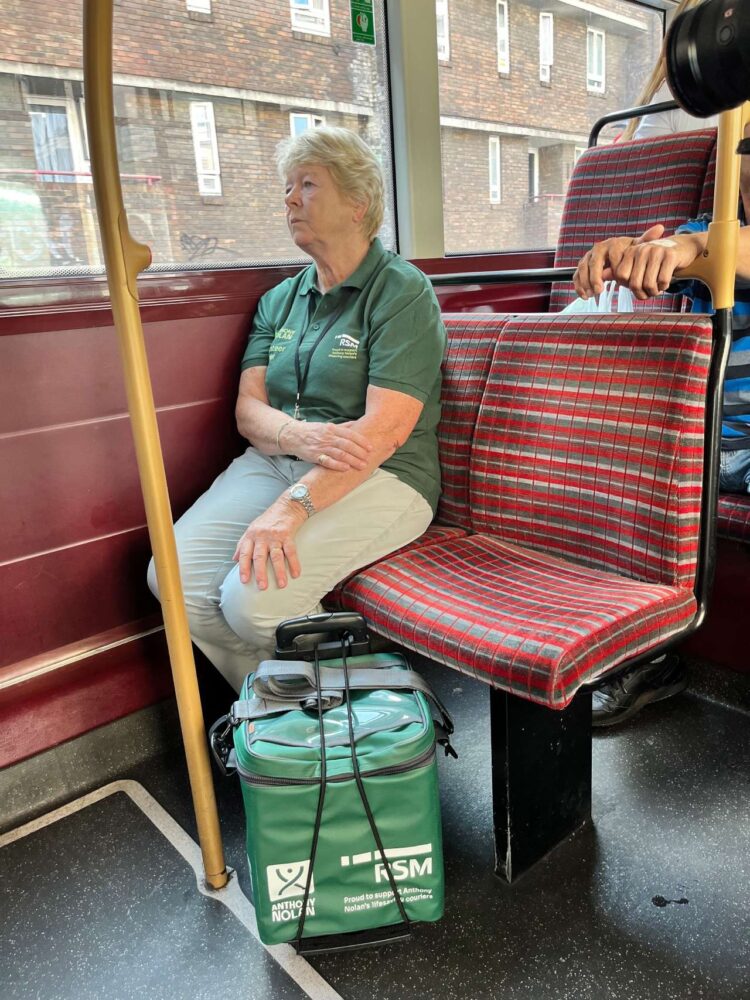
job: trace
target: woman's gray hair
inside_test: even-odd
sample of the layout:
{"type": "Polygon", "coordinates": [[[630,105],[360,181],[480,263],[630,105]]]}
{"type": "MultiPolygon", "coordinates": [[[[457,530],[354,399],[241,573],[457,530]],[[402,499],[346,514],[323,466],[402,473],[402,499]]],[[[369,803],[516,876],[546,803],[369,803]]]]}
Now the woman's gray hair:
{"type": "Polygon", "coordinates": [[[279,175],[284,182],[292,170],[304,165],[322,165],[328,169],[336,186],[343,195],[356,203],[367,203],[367,208],[361,225],[368,240],[372,240],[380,229],[383,220],[385,193],[384,179],[382,169],[372,149],[353,131],[341,127],[321,126],[283,140],[277,145],[276,158],[279,175]]]}

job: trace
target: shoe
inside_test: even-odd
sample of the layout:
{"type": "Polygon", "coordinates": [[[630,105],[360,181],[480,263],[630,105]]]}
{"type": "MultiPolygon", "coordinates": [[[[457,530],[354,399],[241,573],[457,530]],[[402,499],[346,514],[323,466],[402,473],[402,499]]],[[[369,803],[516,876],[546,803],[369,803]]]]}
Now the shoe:
{"type": "Polygon", "coordinates": [[[648,703],[666,699],[682,691],[688,683],[687,670],[676,654],[670,653],[644,664],[636,665],[613,679],[604,681],[593,692],[592,727],[602,727],[616,725],[630,718],[648,703]]]}

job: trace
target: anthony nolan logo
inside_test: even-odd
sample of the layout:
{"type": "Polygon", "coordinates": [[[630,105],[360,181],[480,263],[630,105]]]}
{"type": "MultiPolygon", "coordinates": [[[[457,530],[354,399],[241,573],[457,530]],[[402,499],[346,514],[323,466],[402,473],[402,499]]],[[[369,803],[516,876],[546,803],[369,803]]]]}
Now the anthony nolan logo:
{"type": "Polygon", "coordinates": [[[329,357],[355,360],[358,356],[359,340],[350,334],[343,333],[337,334],[334,338],[334,345],[330,352],[329,357]]]}
{"type": "MultiPolygon", "coordinates": [[[[272,904],[272,922],[284,922],[299,918],[308,876],[310,861],[306,860],[276,865],[269,865],[266,869],[269,898],[272,904]]],[[[308,898],[306,916],[315,916],[314,879],[310,878],[310,894],[308,898]]]]}

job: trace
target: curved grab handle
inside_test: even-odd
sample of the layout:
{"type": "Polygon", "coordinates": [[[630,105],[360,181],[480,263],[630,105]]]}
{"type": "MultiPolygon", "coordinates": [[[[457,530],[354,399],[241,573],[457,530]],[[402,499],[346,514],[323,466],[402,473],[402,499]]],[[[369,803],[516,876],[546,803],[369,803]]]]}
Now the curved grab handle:
{"type": "Polygon", "coordinates": [[[345,612],[320,613],[288,620],[279,624],[276,631],[277,653],[295,651],[295,639],[305,635],[322,634],[339,638],[347,634],[351,635],[356,644],[367,643],[369,639],[367,623],[362,615],[354,612],[344,611],[345,612]]]}

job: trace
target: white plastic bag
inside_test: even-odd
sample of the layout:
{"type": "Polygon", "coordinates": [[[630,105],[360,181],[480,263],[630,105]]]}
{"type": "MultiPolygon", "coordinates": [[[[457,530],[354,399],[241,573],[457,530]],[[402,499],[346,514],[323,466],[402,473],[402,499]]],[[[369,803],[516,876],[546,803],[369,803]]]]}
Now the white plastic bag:
{"type": "Polygon", "coordinates": [[[588,299],[577,298],[560,312],[565,313],[590,313],[594,314],[605,313],[626,313],[634,311],[634,298],[632,292],[625,286],[617,286],[616,281],[605,282],[604,288],[598,297],[593,296],[588,299]],[[616,307],[615,306],[615,292],[617,288],[616,307]]]}

